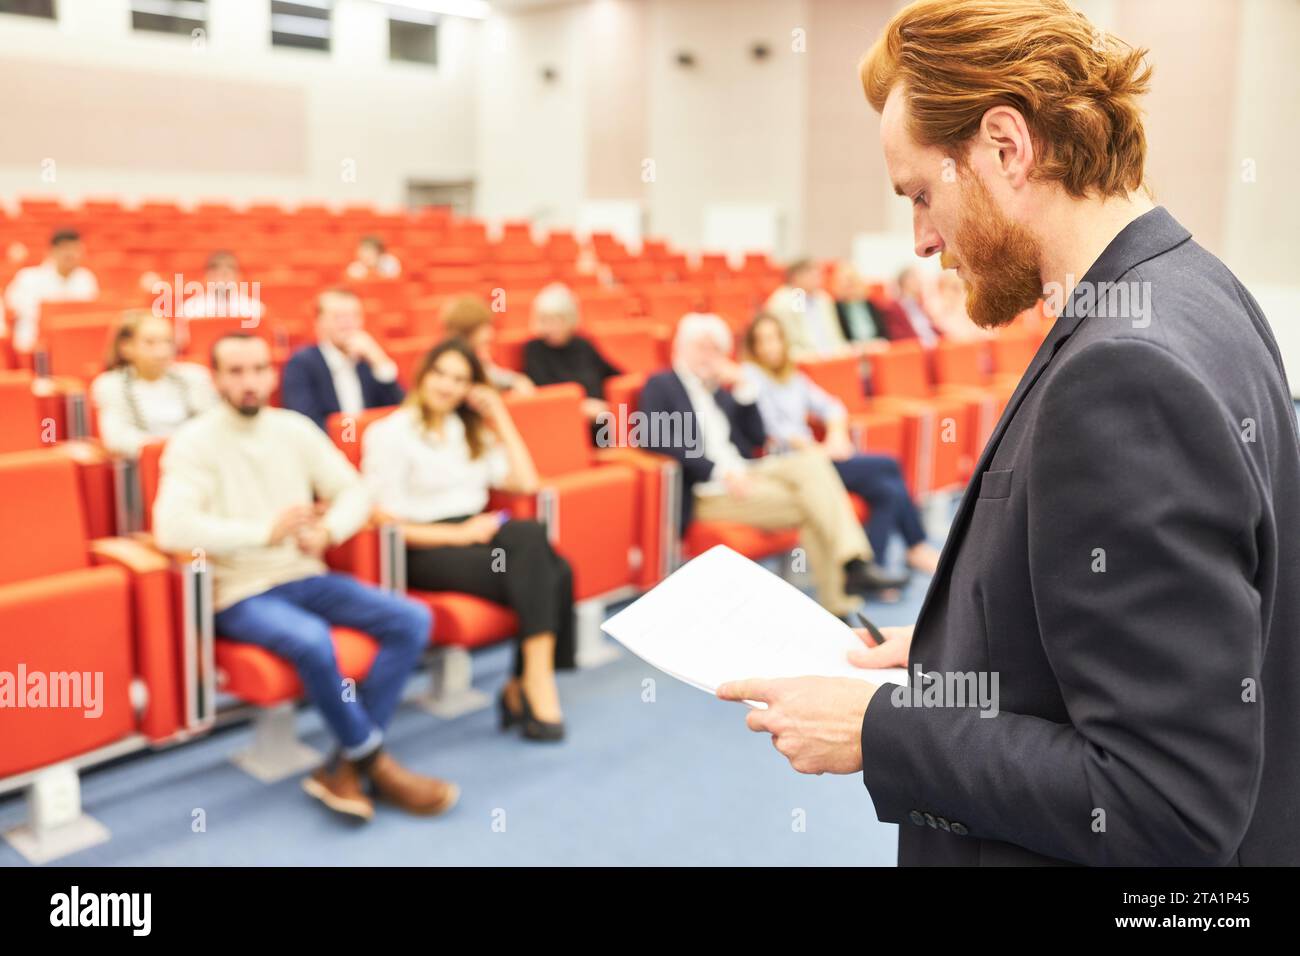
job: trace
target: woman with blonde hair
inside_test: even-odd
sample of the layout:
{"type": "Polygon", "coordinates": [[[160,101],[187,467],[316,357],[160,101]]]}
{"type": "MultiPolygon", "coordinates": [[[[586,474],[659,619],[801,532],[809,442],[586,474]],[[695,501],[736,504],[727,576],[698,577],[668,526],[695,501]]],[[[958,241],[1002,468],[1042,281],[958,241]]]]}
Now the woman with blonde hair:
{"type": "Polygon", "coordinates": [[[745,377],[757,389],[757,404],[773,451],[779,453],[816,447],[828,454],[846,489],[866,500],[871,510],[865,530],[877,561],[883,562],[891,537],[897,532],[905,541],[907,566],[932,575],[938,564],[939,550],[928,543],[919,512],[906,488],[897,460],[891,456],[858,452],[849,435],[846,407],[797,369],[789,354],[783,326],[774,314],[760,313],[744,333],[743,348],[748,361],[743,366],[745,377]],[[823,422],[826,432],[823,441],[817,443],[807,421],[811,417],[823,422]]]}
{"type": "Polygon", "coordinates": [[[158,438],[167,437],[186,421],[215,404],[217,398],[208,369],[200,365],[175,361],[174,325],[170,319],[158,316],[147,310],[132,310],[124,314],[111,339],[106,363],[107,369],[92,382],[91,397],[96,411],[100,440],[109,451],[128,457],[136,457],[142,445],[158,438]]]}
{"type": "Polygon", "coordinates": [[[494,340],[496,315],[485,301],[477,296],[467,295],[452,300],[444,307],[441,318],[447,334],[464,340],[475,353],[486,374],[488,384],[500,391],[514,391],[521,394],[528,394],[535,389],[534,383],[524,374],[498,366],[492,359],[491,347],[494,340]]]}
{"type": "Polygon", "coordinates": [[[559,740],[564,731],[554,671],[574,667],[573,579],[569,563],[552,549],[544,527],[534,520],[510,519],[505,512],[484,512],[492,488],[527,494],[537,491],[538,479],[534,463],[499,393],[489,385],[476,353],[462,340],[453,337],[439,344],[420,362],[404,406],[367,428],[363,441],[362,471],[383,517],[400,525],[407,544],[407,582],[418,591],[461,591],[509,606],[520,618],[514,672],[498,699],[502,730],[519,723],[526,739],[559,740]]]}

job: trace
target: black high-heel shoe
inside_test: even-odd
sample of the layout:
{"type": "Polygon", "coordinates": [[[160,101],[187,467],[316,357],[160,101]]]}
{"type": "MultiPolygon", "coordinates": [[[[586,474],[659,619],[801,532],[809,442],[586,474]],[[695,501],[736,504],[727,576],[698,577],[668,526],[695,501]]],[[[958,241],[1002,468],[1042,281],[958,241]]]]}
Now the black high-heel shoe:
{"type": "Polygon", "coordinates": [[[506,690],[503,686],[497,701],[499,720],[499,729],[505,731],[523,720],[523,715],[512,710],[507,703],[506,690]]]}
{"type": "Polygon", "coordinates": [[[527,739],[552,742],[562,740],[565,733],[565,726],[563,722],[548,722],[539,720],[534,714],[521,682],[519,689],[522,711],[522,715],[511,715],[523,723],[523,736],[527,739]]]}

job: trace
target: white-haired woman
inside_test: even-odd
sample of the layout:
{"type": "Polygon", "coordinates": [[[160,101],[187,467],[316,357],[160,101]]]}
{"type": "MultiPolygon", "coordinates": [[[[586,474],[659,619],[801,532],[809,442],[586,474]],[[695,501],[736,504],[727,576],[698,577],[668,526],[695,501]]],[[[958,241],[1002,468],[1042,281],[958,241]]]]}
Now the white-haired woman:
{"type": "Polygon", "coordinates": [[[577,333],[578,309],[576,300],[568,287],[560,283],[552,283],[541,290],[534,299],[532,310],[532,329],[536,337],[527,343],[524,350],[524,372],[538,386],[570,382],[580,383],[587,395],[583,405],[584,414],[592,423],[609,408],[603,398],[605,380],[622,372],[604,357],[590,340],[577,333]]]}

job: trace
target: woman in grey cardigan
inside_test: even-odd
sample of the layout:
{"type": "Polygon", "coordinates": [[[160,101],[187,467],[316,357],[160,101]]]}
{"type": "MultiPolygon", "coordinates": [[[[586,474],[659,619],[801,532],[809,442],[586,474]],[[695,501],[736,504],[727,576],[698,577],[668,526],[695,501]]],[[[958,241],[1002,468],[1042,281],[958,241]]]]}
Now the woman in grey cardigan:
{"type": "Polygon", "coordinates": [[[874,552],[882,562],[893,533],[901,534],[906,548],[906,563],[914,569],[933,575],[938,563],[939,551],[927,541],[920,515],[906,488],[897,460],[887,455],[861,453],[850,440],[845,406],[797,369],[790,358],[782,324],[775,316],[761,312],[747,329],[743,342],[746,359],[744,374],[758,389],[758,405],[773,453],[819,446],[829,455],[847,490],[866,499],[871,511],[865,530],[874,552]],[[824,439],[818,444],[809,425],[809,417],[822,421],[826,430],[824,439]]]}

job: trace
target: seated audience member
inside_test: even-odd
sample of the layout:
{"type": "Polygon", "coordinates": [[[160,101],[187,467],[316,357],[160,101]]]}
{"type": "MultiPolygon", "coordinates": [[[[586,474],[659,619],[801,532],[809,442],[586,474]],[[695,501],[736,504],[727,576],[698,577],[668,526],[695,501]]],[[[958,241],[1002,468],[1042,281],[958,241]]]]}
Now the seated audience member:
{"type": "Polygon", "coordinates": [[[401,402],[404,392],[397,382],[398,368],[365,329],[361,302],[355,293],[342,288],[321,292],[316,301],[316,345],[306,346],[294,353],[283,370],[282,405],[306,416],[323,429],[329,416],[336,412],[355,414],[369,408],[395,405],[401,402]]]}
{"type": "Polygon", "coordinates": [[[513,391],[520,394],[528,394],[534,390],[534,385],[527,375],[501,367],[494,362],[490,353],[495,334],[495,314],[484,300],[476,296],[462,296],[448,303],[444,308],[442,319],[447,334],[460,338],[467,342],[475,353],[484,369],[489,384],[500,391],[513,391]]]}
{"type": "Polygon", "coordinates": [[[757,402],[770,445],[778,454],[818,447],[829,456],[846,489],[864,498],[871,507],[866,532],[874,554],[879,558],[885,555],[892,533],[899,532],[906,546],[906,561],[908,566],[932,575],[937,567],[939,551],[927,541],[921,517],[909,494],[897,460],[890,455],[859,453],[849,436],[847,411],[843,403],[820,388],[790,361],[781,324],[772,315],[760,314],[746,331],[743,348],[749,360],[743,367],[747,378],[757,390],[757,402]],[[825,438],[818,444],[807,421],[812,416],[825,426],[825,438]]]}
{"type": "Polygon", "coordinates": [[[200,548],[213,573],[216,632],[225,639],[258,645],[294,665],[310,701],[319,709],[340,748],[331,761],[303,781],[304,790],[334,811],[367,820],[374,814],[367,782],[376,796],[414,814],[437,814],[451,807],[459,795],[456,785],[406,770],[384,747],[384,729],[394,714],[407,678],[429,640],[432,621],[428,607],[326,569],[324,551],[354,535],[368,521],[372,502],[362,479],[328,438],[299,413],[266,406],[276,382],[268,345],[261,339],[241,333],[220,338],[212,347],[213,378],[222,401],[178,430],[163,452],[161,484],[153,512],[155,537],[162,548],[187,552],[200,548]],[[353,694],[344,693],[330,626],[352,627],[373,637],[381,646],[368,674],[353,694]]]}
{"type": "Polygon", "coordinates": [[[838,318],[834,301],[820,286],[818,267],[814,261],[802,259],[789,265],[786,270],[784,285],[772,292],[763,309],[776,316],[785,329],[792,356],[797,359],[840,355],[850,351],[838,318]]]}
{"type": "Polygon", "coordinates": [[[365,236],[358,243],[355,260],[346,267],[346,278],[354,280],[389,279],[399,276],[401,272],[401,265],[398,259],[387,251],[382,239],[374,236],[365,236]]]}
{"type": "Polygon", "coordinates": [[[185,422],[214,405],[217,399],[208,369],[200,364],[175,361],[174,329],[171,320],[141,309],[125,313],[112,338],[106,371],[96,377],[91,386],[91,397],[96,410],[99,435],[104,446],[113,453],[129,457],[138,456],[141,446],[152,440],[169,436],[185,422]]]}
{"type": "Polygon", "coordinates": [[[566,560],[552,550],[544,526],[533,520],[508,519],[502,513],[482,513],[492,487],[520,493],[535,493],[538,481],[533,462],[498,392],[489,386],[476,353],[462,340],[451,338],[436,346],[421,362],[405,406],[368,427],[363,440],[363,471],[385,519],[400,523],[407,545],[407,580],[410,587],[425,591],[460,591],[510,606],[518,614],[520,639],[516,648],[514,672],[498,699],[502,729],[521,723],[524,737],[537,740],[560,740],[564,731],[554,670],[573,667],[575,648],[572,572],[566,560]]]}
{"type": "Polygon", "coordinates": [[[991,338],[993,333],[975,325],[969,315],[966,307],[967,289],[961,277],[953,269],[945,269],[939,273],[923,297],[922,309],[930,318],[933,325],[945,340],[961,342],[991,338]]]}
{"type": "Polygon", "coordinates": [[[681,421],[684,428],[647,428],[651,448],[674,457],[682,467],[683,487],[679,524],[683,533],[693,517],[708,521],[736,522],[770,530],[798,526],[815,581],[818,600],[831,612],[843,617],[860,604],[848,595],[898,587],[907,579],[889,574],[871,562],[871,550],[840,479],[827,456],[813,449],[757,458],[767,439],[757,401],[757,391],[730,356],[733,341],[727,324],[717,315],[693,313],[682,318],[674,336],[672,369],[650,377],[642,390],[639,409],[651,421],[681,421]]]}
{"type": "Polygon", "coordinates": [[[12,318],[12,346],[19,353],[31,353],[38,341],[41,306],[44,302],[89,301],[98,298],[99,288],[95,275],[81,264],[84,257],[84,247],[79,233],[73,230],[59,230],[52,234],[48,256],[41,264],[20,269],[9,283],[5,296],[12,318]]]}
{"type": "Polygon", "coordinates": [[[832,290],[837,314],[843,334],[850,347],[861,355],[888,349],[888,341],[879,327],[868,303],[866,283],[850,263],[842,261],[836,264],[832,276],[832,290]]]}
{"type": "Polygon", "coordinates": [[[554,283],[543,288],[534,299],[532,309],[532,328],[537,337],[526,343],[524,351],[525,372],[535,385],[542,386],[574,381],[582,386],[587,395],[583,403],[583,412],[592,423],[609,408],[604,399],[604,383],[607,378],[621,374],[621,370],[609,362],[588,339],[576,332],[578,321],[578,304],[571,291],[564,284],[554,283]]]}
{"type": "Polygon", "coordinates": [[[234,254],[224,249],[210,253],[205,266],[204,289],[185,300],[176,319],[178,347],[184,348],[189,342],[188,325],[189,320],[209,318],[238,318],[246,320],[250,326],[255,326],[264,316],[264,309],[259,297],[253,293],[249,283],[242,281],[239,263],[234,254]]]}
{"type": "Polygon", "coordinates": [[[921,270],[914,266],[908,266],[901,271],[896,281],[897,295],[893,301],[876,304],[877,315],[891,341],[917,341],[926,349],[933,348],[939,340],[939,334],[922,305],[925,283],[921,270]]]}

